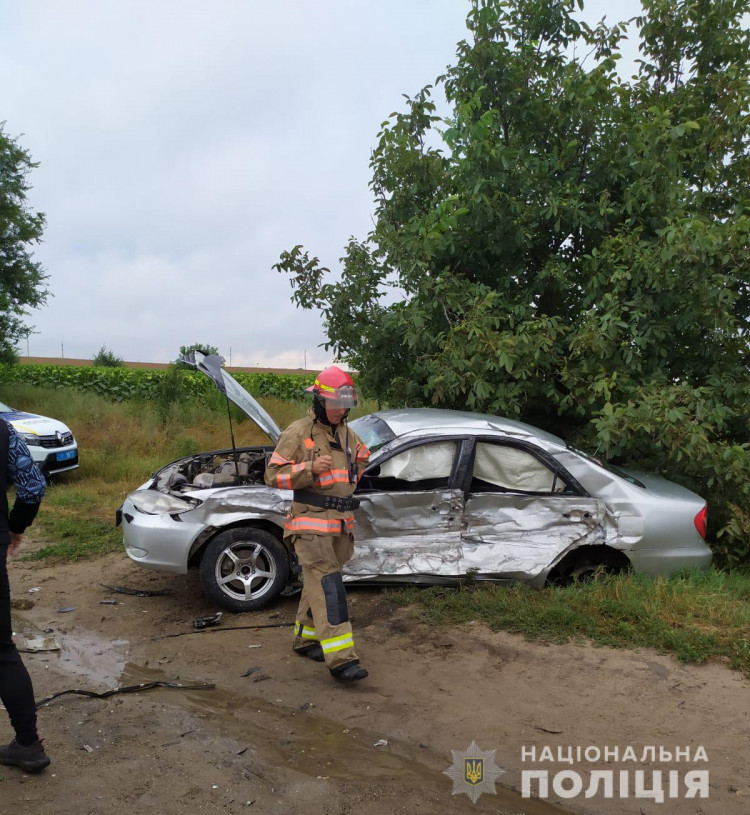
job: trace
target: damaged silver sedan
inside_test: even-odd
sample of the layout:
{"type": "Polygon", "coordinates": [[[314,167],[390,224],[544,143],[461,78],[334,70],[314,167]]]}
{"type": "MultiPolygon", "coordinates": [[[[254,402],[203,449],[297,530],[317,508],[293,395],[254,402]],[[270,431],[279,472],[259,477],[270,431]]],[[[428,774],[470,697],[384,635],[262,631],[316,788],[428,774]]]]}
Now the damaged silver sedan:
{"type": "MultiPolygon", "coordinates": [[[[449,410],[408,409],[375,412],[350,423],[372,452],[370,463],[358,486],[354,558],[345,566],[344,581],[380,584],[405,583],[449,584],[465,579],[528,582],[536,586],[579,578],[598,569],[666,575],[687,568],[708,568],[712,554],[705,544],[706,502],[696,494],[663,478],[614,469],[568,446],[562,439],[534,427],[502,418],[449,410]]],[[[234,612],[256,610],[273,601],[296,576],[295,560],[281,536],[292,492],[266,487],[262,477],[272,446],[205,452],[173,462],[128,496],[117,514],[123,525],[126,552],[134,562],[149,569],[185,574],[191,566],[199,567],[202,589],[217,605],[234,612]]],[[[212,379],[276,442],[281,432],[273,420],[231,376],[222,370],[212,379]]],[[[203,356],[197,353],[196,367],[202,368],[203,356]]]]}

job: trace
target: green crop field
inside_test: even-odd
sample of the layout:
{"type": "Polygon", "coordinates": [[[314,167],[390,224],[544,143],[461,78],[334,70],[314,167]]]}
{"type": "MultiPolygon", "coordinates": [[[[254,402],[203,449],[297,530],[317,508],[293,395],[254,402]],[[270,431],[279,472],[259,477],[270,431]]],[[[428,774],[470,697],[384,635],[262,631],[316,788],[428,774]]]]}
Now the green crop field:
{"type": "MultiPolygon", "coordinates": [[[[50,388],[70,388],[100,395],[112,401],[141,400],[158,399],[167,382],[181,389],[182,395],[199,396],[209,396],[215,389],[214,385],[204,374],[189,370],[176,371],[172,368],[160,370],[130,368],[39,364],[7,365],[1,364],[0,369],[0,384],[21,383],[50,388]]],[[[254,395],[294,401],[303,399],[306,386],[310,384],[312,375],[237,372],[232,375],[244,387],[254,395]]]]}

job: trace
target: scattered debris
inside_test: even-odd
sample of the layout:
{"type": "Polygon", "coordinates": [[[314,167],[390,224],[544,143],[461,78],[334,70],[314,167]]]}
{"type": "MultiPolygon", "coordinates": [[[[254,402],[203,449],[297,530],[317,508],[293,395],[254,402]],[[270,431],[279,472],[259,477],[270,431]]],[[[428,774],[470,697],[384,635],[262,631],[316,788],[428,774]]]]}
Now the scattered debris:
{"type": "Polygon", "coordinates": [[[546,733],[553,734],[560,734],[564,731],[560,730],[549,729],[541,726],[536,726],[535,724],[534,728],[538,730],[546,733]]]}
{"type": "Polygon", "coordinates": [[[236,755],[242,755],[247,751],[248,747],[245,747],[236,752],[236,755]]]}
{"type": "Polygon", "coordinates": [[[29,588],[28,593],[35,593],[40,591],[41,589],[38,587],[34,587],[30,589],[29,588]]]}
{"type": "MultiPolygon", "coordinates": [[[[203,629],[199,631],[185,631],[152,638],[152,641],[168,638],[174,638],[187,635],[214,633],[220,633],[239,630],[255,630],[286,627],[293,627],[295,622],[283,622],[281,623],[263,624],[242,626],[226,627],[203,629]]],[[[252,647],[261,647],[259,646],[249,646],[252,647]]]]}
{"type": "Polygon", "coordinates": [[[135,589],[122,586],[113,586],[101,583],[100,585],[110,591],[140,597],[148,597],[165,596],[172,593],[170,589],[156,590],[135,589]]]}
{"type": "Polygon", "coordinates": [[[251,644],[246,647],[250,648],[261,648],[262,646],[262,644],[251,644]]]}
{"type": "Polygon", "coordinates": [[[99,604],[112,605],[125,604],[121,602],[113,599],[106,599],[108,600],[103,600],[99,601],[99,604]]]}
{"type": "Polygon", "coordinates": [[[241,674],[241,677],[246,677],[251,675],[257,671],[260,670],[260,666],[254,666],[245,672],[246,673],[241,674]]]}
{"type": "Polygon", "coordinates": [[[420,741],[419,746],[420,748],[425,749],[429,749],[427,745],[421,742],[420,741]]]}
{"type": "Polygon", "coordinates": [[[372,745],[376,748],[386,746],[388,745],[388,741],[385,739],[381,739],[377,741],[372,745]]]}
{"type": "Polygon", "coordinates": [[[106,699],[117,694],[132,693],[160,687],[187,690],[210,690],[216,687],[214,683],[203,683],[187,684],[178,682],[162,681],[152,681],[136,685],[119,687],[100,693],[88,690],[74,689],[67,690],[56,693],[37,702],[36,707],[40,708],[58,697],[69,694],[80,695],[91,698],[106,699]]]}
{"type": "Polygon", "coordinates": [[[23,646],[18,648],[18,651],[26,653],[33,653],[49,651],[57,651],[61,650],[60,644],[56,637],[50,635],[26,638],[23,646]]]}
{"type": "Polygon", "coordinates": [[[11,608],[18,610],[28,610],[34,608],[35,602],[30,598],[11,598],[11,608]]]}
{"type": "Polygon", "coordinates": [[[315,705],[311,702],[305,702],[307,703],[302,704],[299,709],[303,711],[305,711],[314,706],[315,705]]]}
{"type": "Polygon", "coordinates": [[[94,752],[94,748],[87,744],[82,744],[82,749],[89,753],[93,753],[94,752]]]}
{"type": "Polygon", "coordinates": [[[223,617],[223,612],[217,612],[216,614],[195,618],[192,624],[194,629],[200,630],[208,627],[220,625],[223,617]]]}
{"type": "Polygon", "coordinates": [[[271,678],[269,675],[265,674],[261,674],[253,680],[255,683],[267,680],[271,678]]]}
{"type": "Polygon", "coordinates": [[[59,608],[57,613],[66,613],[74,611],[78,607],[67,606],[65,607],[59,608]]]}

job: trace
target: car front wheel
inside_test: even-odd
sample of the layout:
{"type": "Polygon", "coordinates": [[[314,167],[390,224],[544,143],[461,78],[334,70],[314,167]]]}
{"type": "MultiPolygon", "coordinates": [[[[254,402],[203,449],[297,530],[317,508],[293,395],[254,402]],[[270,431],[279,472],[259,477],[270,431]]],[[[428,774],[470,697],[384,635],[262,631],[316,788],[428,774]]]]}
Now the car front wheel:
{"type": "Polygon", "coordinates": [[[279,595],[288,581],[290,565],[288,553],[282,542],[267,530],[246,526],[227,530],[219,534],[207,544],[200,565],[200,580],[204,592],[210,599],[223,608],[235,612],[255,611],[267,605],[279,595]]]}

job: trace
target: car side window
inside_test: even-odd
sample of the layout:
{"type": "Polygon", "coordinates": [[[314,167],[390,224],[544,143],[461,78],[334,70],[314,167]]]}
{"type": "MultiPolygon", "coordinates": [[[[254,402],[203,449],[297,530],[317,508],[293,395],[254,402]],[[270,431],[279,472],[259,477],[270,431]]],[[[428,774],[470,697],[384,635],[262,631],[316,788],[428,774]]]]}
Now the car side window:
{"type": "Polygon", "coordinates": [[[542,493],[565,493],[568,489],[568,485],[544,463],[527,451],[513,446],[483,442],[477,442],[470,492],[493,492],[516,491],[542,493]]]}
{"type": "Polygon", "coordinates": [[[395,492],[404,491],[422,491],[448,488],[457,448],[456,441],[432,442],[410,448],[391,457],[380,464],[368,469],[360,482],[359,491],[395,492]]]}

